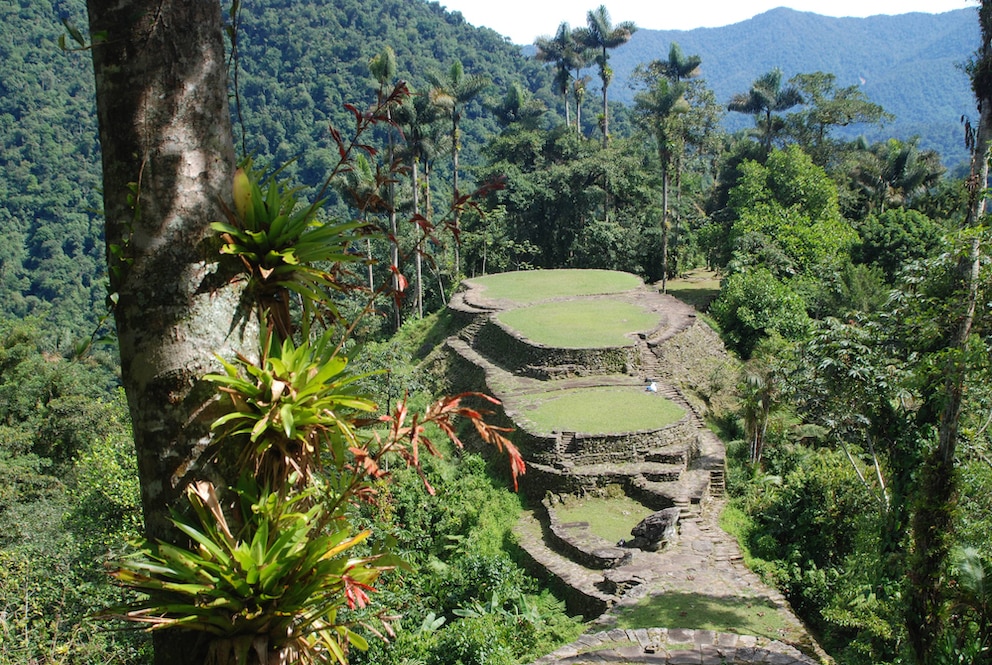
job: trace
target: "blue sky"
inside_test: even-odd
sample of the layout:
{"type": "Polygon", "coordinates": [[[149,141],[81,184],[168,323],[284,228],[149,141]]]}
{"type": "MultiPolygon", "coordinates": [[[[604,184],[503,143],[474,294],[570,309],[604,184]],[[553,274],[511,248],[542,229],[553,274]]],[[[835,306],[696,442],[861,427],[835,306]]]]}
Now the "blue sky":
{"type": "Polygon", "coordinates": [[[629,20],[644,28],[685,30],[701,27],[717,27],[742,21],[771,9],[782,6],[829,16],[854,16],[861,17],[879,14],[900,14],[914,12],[939,13],[969,7],[978,7],[975,0],[697,0],[685,3],[668,0],[590,0],[586,3],[579,3],[574,0],[439,0],[449,11],[459,11],[472,25],[489,27],[510,38],[514,44],[531,44],[537,36],[553,34],[561,22],[566,21],[573,27],[585,24],[586,13],[604,3],[614,23],[629,20]]]}

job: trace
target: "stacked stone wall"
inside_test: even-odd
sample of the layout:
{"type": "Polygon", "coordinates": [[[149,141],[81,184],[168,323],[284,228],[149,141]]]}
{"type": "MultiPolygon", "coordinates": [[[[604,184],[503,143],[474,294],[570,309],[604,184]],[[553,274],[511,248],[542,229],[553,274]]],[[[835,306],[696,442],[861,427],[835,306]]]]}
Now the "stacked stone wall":
{"type": "Polygon", "coordinates": [[[469,359],[462,354],[454,351],[449,351],[447,363],[447,380],[448,386],[452,392],[459,393],[468,391],[491,392],[489,387],[485,368],[469,359]]]}
{"type": "Polygon", "coordinates": [[[629,562],[632,552],[619,547],[597,536],[590,531],[587,524],[582,525],[563,523],[559,518],[550,499],[546,498],[541,502],[548,522],[551,545],[562,554],[588,568],[599,570],[617,567],[629,562]]]}
{"type": "Polygon", "coordinates": [[[543,564],[534,558],[528,549],[523,547],[515,547],[515,558],[528,573],[534,577],[544,581],[545,585],[564,601],[569,614],[582,616],[586,619],[593,619],[602,615],[608,610],[613,599],[605,594],[596,594],[585,591],[581,585],[573,584],[570,579],[565,579],[551,571],[543,564]]]}
{"type": "MultiPolygon", "coordinates": [[[[698,430],[687,416],[677,422],[656,430],[644,430],[635,432],[604,434],[589,434],[577,433],[574,437],[574,450],[566,451],[568,459],[577,465],[608,464],[621,464],[643,459],[653,451],[688,442],[695,442],[698,437],[698,430]]],[[[688,445],[688,456],[692,458],[699,445],[688,445]]]]}
{"type": "Polygon", "coordinates": [[[573,349],[550,348],[527,340],[520,334],[504,325],[491,316],[476,334],[473,346],[485,357],[498,360],[499,365],[508,371],[523,376],[544,380],[574,376],[589,376],[609,374],[625,374],[634,371],[640,362],[635,346],[573,349]]]}

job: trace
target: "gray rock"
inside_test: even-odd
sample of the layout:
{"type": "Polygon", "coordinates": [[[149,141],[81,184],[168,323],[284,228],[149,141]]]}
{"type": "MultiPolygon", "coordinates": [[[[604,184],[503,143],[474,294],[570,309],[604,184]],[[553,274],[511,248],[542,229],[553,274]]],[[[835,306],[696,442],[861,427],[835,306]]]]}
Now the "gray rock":
{"type": "Polygon", "coordinates": [[[648,551],[656,551],[663,548],[666,544],[673,543],[677,539],[678,531],[679,508],[674,507],[658,511],[645,518],[631,530],[632,540],[625,543],[625,547],[634,547],[648,551]]]}

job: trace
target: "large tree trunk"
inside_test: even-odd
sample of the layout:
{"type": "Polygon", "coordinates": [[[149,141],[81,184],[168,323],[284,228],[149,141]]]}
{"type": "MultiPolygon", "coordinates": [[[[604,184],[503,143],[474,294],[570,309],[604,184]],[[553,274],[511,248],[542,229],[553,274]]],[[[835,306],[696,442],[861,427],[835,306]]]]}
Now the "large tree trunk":
{"type": "Polygon", "coordinates": [[[667,293],[668,254],[669,250],[669,207],[668,203],[669,195],[669,174],[668,167],[663,160],[663,188],[662,205],[663,209],[662,224],[662,293],[667,293]]]}
{"type": "MultiPolygon", "coordinates": [[[[954,539],[953,518],[958,488],[955,459],[968,369],[966,357],[977,305],[981,254],[980,233],[972,232],[968,254],[959,259],[957,279],[965,298],[960,304],[957,331],[947,345],[948,353],[944,363],[937,445],[925,462],[917,510],[913,522],[913,549],[909,574],[908,629],[917,662],[923,664],[936,663],[935,648],[943,630],[947,595],[945,573],[954,539]]],[[[989,175],[990,143],[992,139],[992,95],[985,97],[979,94],[980,118],[973,150],[972,173],[974,192],[966,223],[967,229],[979,225],[986,212],[985,188],[989,175]]]]}
{"type": "MultiPolygon", "coordinates": [[[[214,354],[229,355],[240,343],[246,320],[240,308],[241,289],[219,270],[209,222],[223,219],[221,201],[230,203],[234,163],[220,7],[216,2],[152,2],[136,0],[88,0],[88,6],[103,162],[104,200],[108,249],[122,250],[127,261],[117,261],[108,250],[113,287],[119,297],[115,312],[124,384],[131,414],[147,536],[175,540],[168,513],[193,475],[206,474],[204,452],[208,445],[213,390],[201,380],[204,373],[217,367],[214,354]]],[[[202,651],[176,635],[156,641],[156,663],[202,663],[202,651]]]]}

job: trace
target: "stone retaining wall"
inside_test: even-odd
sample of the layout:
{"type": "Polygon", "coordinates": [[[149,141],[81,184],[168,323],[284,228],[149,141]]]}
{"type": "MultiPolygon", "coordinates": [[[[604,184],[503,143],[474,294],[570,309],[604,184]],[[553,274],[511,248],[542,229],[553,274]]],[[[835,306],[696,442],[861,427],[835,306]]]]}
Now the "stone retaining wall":
{"type": "Polygon", "coordinates": [[[486,372],[484,367],[472,361],[449,347],[447,355],[447,364],[446,369],[447,383],[452,392],[458,393],[468,391],[474,391],[490,393],[486,372]]]}
{"type": "Polygon", "coordinates": [[[575,349],[551,348],[529,341],[517,332],[501,323],[494,317],[490,317],[476,334],[473,346],[484,356],[490,359],[497,359],[500,366],[513,373],[523,376],[544,380],[566,378],[570,376],[588,376],[608,374],[627,374],[635,371],[640,362],[636,346],[575,349]]]}
{"type": "Polygon", "coordinates": [[[622,479],[603,477],[574,475],[566,469],[556,468],[546,465],[528,463],[526,479],[520,485],[521,490],[528,496],[539,499],[544,497],[547,492],[559,494],[584,494],[601,488],[607,485],[620,483],[622,479]]]}
{"type": "Polygon", "coordinates": [[[544,582],[545,586],[555,593],[557,597],[563,600],[570,615],[580,615],[589,620],[602,616],[610,607],[614,599],[606,594],[587,592],[579,587],[564,580],[534,558],[526,548],[517,546],[511,546],[515,551],[515,558],[530,575],[544,582]]]}
{"type": "Polygon", "coordinates": [[[688,414],[682,420],[658,429],[612,434],[590,434],[576,433],[569,450],[558,450],[558,458],[566,458],[576,465],[611,464],[621,464],[643,460],[655,451],[684,443],[687,450],[686,461],[690,461],[698,451],[698,432],[688,414]]]}
{"type": "Polygon", "coordinates": [[[589,529],[587,524],[563,523],[558,517],[551,500],[546,497],[541,503],[549,527],[550,543],[554,549],[568,558],[588,568],[598,570],[612,568],[623,565],[631,559],[631,551],[618,547],[594,534],[589,529]]]}

